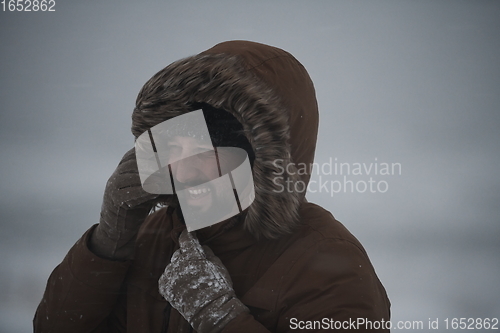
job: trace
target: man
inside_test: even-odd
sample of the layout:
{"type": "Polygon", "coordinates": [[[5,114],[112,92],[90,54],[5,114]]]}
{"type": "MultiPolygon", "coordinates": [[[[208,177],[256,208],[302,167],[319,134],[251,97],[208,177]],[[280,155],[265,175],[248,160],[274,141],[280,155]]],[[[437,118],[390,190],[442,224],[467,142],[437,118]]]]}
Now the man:
{"type": "MultiPolygon", "coordinates": [[[[202,53],[171,64],[148,81],[139,94],[133,116],[132,133],[138,138],[159,124],[202,109],[213,147],[238,147],[246,152],[251,166],[255,197],[245,210],[218,223],[190,232],[185,208],[177,194],[165,195],[159,179],[152,182],[159,190],[148,189],[147,181],[138,176],[136,153],[132,150],[127,153],[106,185],[100,223],[89,230],[75,245],[49,278],[46,291],[34,319],[35,332],[218,332],[287,332],[292,330],[313,331],[353,328],[367,332],[389,319],[389,302],[364,249],[354,236],[327,211],[305,200],[305,192],[291,191],[298,182],[308,184],[311,171],[295,168],[299,163],[312,164],[318,125],[318,115],[314,87],[305,69],[292,55],[280,49],[252,42],[234,41],[219,44],[202,53]],[[168,207],[146,216],[156,202],[165,202],[168,207]],[[354,327],[355,322],[373,323],[354,327]]],[[[170,164],[169,175],[173,184],[184,184],[187,191],[192,190],[191,203],[204,191],[196,186],[219,177],[213,169],[204,170],[191,164],[176,165],[170,164]]],[[[176,136],[181,149],[189,149],[189,132],[182,129],[176,136]]],[[[199,206],[201,211],[212,206],[210,201],[199,206]]],[[[158,168],[167,167],[159,159],[158,168]]],[[[176,159],[183,161],[191,153],[176,159]]]]}

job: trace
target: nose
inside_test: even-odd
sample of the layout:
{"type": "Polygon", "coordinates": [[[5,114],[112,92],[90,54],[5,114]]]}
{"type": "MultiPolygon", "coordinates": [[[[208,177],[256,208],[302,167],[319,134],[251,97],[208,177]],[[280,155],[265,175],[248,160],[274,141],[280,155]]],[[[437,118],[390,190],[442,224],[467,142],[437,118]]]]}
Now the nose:
{"type": "Polygon", "coordinates": [[[195,181],[199,178],[200,172],[199,167],[196,162],[194,158],[186,158],[179,160],[171,165],[172,175],[175,180],[180,183],[186,183],[188,184],[195,181]]]}

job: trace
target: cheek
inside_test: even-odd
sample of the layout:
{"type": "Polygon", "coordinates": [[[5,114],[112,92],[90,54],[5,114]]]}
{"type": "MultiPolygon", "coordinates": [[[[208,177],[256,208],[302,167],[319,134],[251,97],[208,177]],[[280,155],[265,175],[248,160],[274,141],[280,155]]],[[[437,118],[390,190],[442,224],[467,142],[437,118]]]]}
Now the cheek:
{"type": "Polygon", "coordinates": [[[221,166],[221,169],[225,171],[225,172],[234,170],[238,165],[239,163],[238,159],[231,155],[219,154],[219,162],[221,166]]]}
{"type": "Polygon", "coordinates": [[[198,169],[200,174],[203,174],[206,181],[210,181],[219,178],[219,173],[217,164],[215,160],[211,161],[204,161],[197,170],[198,169]]]}

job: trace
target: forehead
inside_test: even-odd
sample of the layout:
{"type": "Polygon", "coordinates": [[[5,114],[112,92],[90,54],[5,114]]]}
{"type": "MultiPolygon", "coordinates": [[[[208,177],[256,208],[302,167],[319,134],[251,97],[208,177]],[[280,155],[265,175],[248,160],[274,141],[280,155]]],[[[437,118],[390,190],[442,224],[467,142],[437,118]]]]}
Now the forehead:
{"type": "Polygon", "coordinates": [[[176,135],[169,138],[168,143],[170,145],[180,146],[185,147],[212,147],[211,143],[210,143],[205,140],[201,140],[197,138],[193,137],[185,136],[180,136],[176,135]]]}

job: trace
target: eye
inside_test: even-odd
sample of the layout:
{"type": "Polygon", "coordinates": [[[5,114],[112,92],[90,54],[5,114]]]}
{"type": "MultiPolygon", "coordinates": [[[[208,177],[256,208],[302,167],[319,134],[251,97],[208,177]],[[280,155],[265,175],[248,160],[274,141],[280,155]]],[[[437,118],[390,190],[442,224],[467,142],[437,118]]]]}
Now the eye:
{"type": "Polygon", "coordinates": [[[180,153],[182,151],[182,147],[178,145],[173,144],[169,144],[168,146],[167,144],[167,148],[169,153],[180,153]]]}
{"type": "Polygon", "coordinates": [[[215,154],[213,150],[209,150],[200,148],[196,155],[199,158],[205,160],[213,159],[215,158],[215,154]]]}
{"type": "Polygon", "coordinates": [[[210,148],[200,147],[195,150],[195,154],[212,153],[213,153],[213,150],[210,148]]]}

